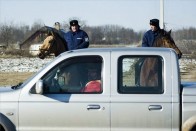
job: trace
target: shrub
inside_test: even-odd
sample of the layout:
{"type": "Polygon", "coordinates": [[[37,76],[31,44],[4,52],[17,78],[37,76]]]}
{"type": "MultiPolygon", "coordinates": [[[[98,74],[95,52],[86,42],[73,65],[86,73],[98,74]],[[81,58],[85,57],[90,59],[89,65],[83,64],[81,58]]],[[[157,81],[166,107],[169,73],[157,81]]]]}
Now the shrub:
{"type": "Polygon", "coordinates": [[[29,50],[14,49],[6,49],[4,50],[0,50],[1,57],[33,57],[29,52],[29,50]]]}

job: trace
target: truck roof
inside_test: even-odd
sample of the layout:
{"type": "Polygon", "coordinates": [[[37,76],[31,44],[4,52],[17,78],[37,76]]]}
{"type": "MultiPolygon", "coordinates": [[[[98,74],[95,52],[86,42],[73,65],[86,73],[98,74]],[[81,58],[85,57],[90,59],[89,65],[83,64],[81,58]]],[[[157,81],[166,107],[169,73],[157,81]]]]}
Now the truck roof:
{"type": "Polygon", "coordinates": [[[157,47],[130,47],[132,48],[128,47],[116,47],[118,48],[112,47],[114,48],[88,48],[75,50],[67,51],[68,52],[103,52],[101,51],[106,52],[114,52],[118,51],[116,52],[121,51],[145,51],[143,52],[148,51],[148,52],[151,51],[165,52],[169,52],[174,51],[175,53],[174,49],[170,48],[166,48],[162,47],[163,48],[157,47]]]}

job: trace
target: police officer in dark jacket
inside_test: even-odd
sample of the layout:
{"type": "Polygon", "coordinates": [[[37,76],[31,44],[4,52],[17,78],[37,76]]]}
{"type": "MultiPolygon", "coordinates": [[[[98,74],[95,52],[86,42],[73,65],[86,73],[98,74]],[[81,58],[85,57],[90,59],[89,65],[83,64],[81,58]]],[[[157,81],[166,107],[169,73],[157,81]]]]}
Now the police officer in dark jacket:
{"type": "Polygon", "coordinates": [[[159,21],[158,19],[151,19],[150,21],[150,25],[151,29],[146,32],[143,37],[142,42],[142,47],[152,47],[155,39],[157,37],[160,30],[159,21]]]}
{"type": "Polygon", "coordinates": [[[86,32],[80,29],[80,25],[79,25],[77,20],[74,20],[70,21],[70,31],[65,34],[64,37],[67,43],[68,49],[69,50],[73,50],[77,49],[88,48],[89,44],[89,38],[86,32]]]}

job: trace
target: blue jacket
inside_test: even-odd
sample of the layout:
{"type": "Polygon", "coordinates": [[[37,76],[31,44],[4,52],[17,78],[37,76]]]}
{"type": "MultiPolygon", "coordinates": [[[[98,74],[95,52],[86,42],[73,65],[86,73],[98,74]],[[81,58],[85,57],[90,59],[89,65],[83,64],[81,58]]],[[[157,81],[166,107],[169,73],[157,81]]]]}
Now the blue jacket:
{"type": "Polygon", "coordinates": [[[87,34],[87,33],[82,30],[79,29],[78,31],[74,32],[70,31],[65,34],[64,37],[67,43],[68,49],[69,50],[73,50],[77,49],[88,48],[89,44],[89,38],[87,34]]]}
{"type": "Polygon", "coordinates": [[[159,31],[160,30],[155,31],[149,30],[144,34],[142,41],[142,47],[152,47],[155,39],[158,35],[159,31]]]}

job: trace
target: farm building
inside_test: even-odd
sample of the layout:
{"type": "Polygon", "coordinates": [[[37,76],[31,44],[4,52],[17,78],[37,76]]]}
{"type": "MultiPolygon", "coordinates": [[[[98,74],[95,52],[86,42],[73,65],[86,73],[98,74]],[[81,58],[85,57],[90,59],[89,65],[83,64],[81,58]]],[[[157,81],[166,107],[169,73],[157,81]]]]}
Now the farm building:
{"type": "Polygon", "coordinates": [[[0,45],[0,49],[5,49],[7,47],[5,45],[1,44],[0,45]]]}
{"type": "Polygon", "coordinates": [[[36,56],[38,53],[39,49],[41,45],[42,44],[37,43],[39,44],[32,44],[29,48],[29,53],[34,56],[36,56]]]}
{"type": "Polygon", "coordinates": [[[23,42],[20,44],[20,49],[25,50],[29,50],[29,53],[33,55],[37,55],[37,54],[39,50],[39,48],[46,37],[46,35],[44,34],[37,34],[35,33],[32,35],[23,42]]]}

